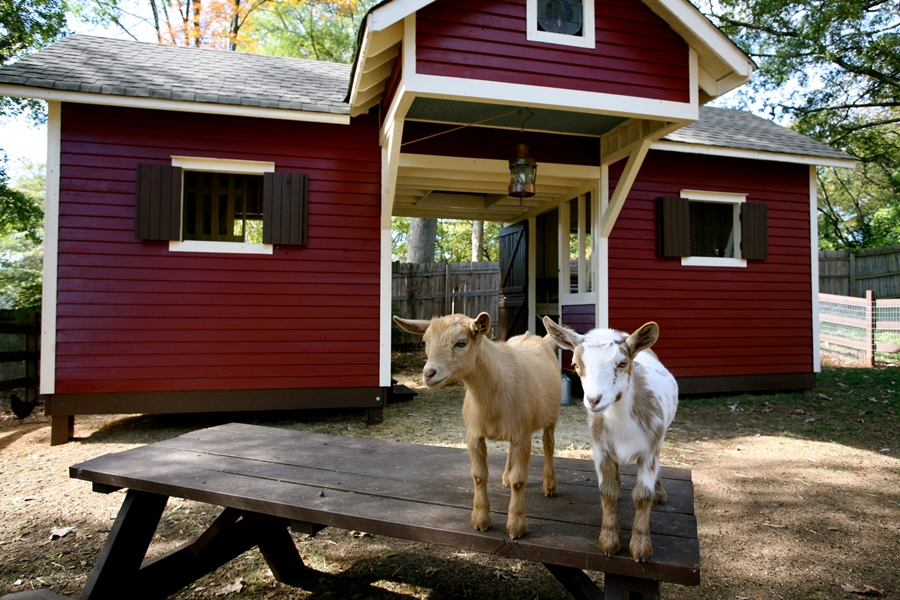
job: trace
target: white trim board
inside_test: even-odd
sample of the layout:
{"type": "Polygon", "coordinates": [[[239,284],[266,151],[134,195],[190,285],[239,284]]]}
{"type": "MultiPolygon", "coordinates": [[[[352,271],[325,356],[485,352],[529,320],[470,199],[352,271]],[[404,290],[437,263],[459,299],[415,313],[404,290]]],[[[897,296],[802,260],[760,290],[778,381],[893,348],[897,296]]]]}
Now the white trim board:
{"type": "Polygon", "coordinates": [[[727,157],[822,166],[828,166],[840,168],[855,168],[857,160],[853,159],[845,159],[795,154],[771,152],[747,149],[725,147],[662,140],[654,142],[651,146],[651,150],[657,150],[727,157]]]}
{"type": "Polygon", "coordinates": [[[257,118],[346,125],[350,123],[350,114],[339,114],[235,105],[182,101],[70,91],[16,85],[0,85],[0,95],[27,98],[35,98],[50,101],[68,102],[85,104],[183,112],[257,118]]]}
{"type": "Polygon", "coordinates": [[[602,93],[479,80],[473,80],[433,75],[424,75],[404,72],[405,92],[424,97],[466,101],[479,101],[562,110],[636,118],[696,121],[699,117],[699,107],[695,104],[602,93]]]}
{"type": "Polygon", "coordinates": [[[40,395],[50,395],[55,393],[56,342],[57,334],[56,322],[57,316],[58,267],[60,195],[61,141],[61,102],[51,100],[48,104],[48,135],[46,177],[46,196],[44,222],[44,244],[42,298],[40,386],[40,395]]]}

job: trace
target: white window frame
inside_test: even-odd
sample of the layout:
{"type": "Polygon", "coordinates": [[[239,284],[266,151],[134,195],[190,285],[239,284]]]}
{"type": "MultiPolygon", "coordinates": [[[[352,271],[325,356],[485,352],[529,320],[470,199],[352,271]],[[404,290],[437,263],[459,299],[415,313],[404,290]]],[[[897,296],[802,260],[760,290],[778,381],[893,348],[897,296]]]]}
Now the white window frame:
{"type": "Polygon", "coordinates": [[[683,190],[679,193],[681,198],[691,201],[724,203],[733,205],[733,227],[734,257],[682,257],[681,262],[682,266],[723,267],[746,268],[748,262],[741,257],[741,225],[740,216],[742,203],[746,202],[746,194],[695,190],[683,190]]]}
{"type": "Polygon", "coordinates": [[[527,0],[527,39],[531,41],[582,48],[594,49],[596,45],[595,38],[595,21],[594,0],[583,0],[583,20],[582,35],[578,36],[541,31],[538,26],[538,0],[527,0]]]}
{"type": "MultiPolygon", "coordinates": [[[[171,156],[171,163],[173,167],[180,167],[184,170],[192,171],[217,172],[235,174],[260,175],[275,172],[275,162],[209,158],[201,157],[171,156]]],[[[169,241],[169,250],[175,252],[193,252],[239,254],[273,255],[274,246],[270,244],[264,244],[216,241],[186,240],[176,241],[169,241]]],[[[182,181],[182,200],[183,198],[183,179],[182,181]]]]}

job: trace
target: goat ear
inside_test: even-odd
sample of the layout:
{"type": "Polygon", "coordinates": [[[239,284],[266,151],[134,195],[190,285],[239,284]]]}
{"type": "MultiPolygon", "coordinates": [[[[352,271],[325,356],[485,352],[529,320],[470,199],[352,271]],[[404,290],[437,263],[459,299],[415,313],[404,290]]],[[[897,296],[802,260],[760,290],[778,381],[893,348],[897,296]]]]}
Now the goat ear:
{"type": "Polygon", "coordinates": [[[626,342],[633,358],[639,352],[652,346],[657,341],[659,334],[659,326],[654,322],[648,322],[641,327],[629,336],[626,342]]]}
{"type": "Polygon", "coordinates": [[[583,339],[581,335],[568,327],[557,325],[550,317],[546,316],[542,320],[548,333],[560,348],[573,351],[580,344],[583,339]]]}
{"type": "Polygon", "coordinates": [[[431,321],[429,320],[421,320],[403,319],[395,315],[393,319],[396,324],[404,330],[415,335],[424,335],[430,325],[431,321]]]}
{"type": "Polygon", "coordinates": [[[485,334],[490,331],[491,323],[491,319],[490,314],[482,311],[470,325],[470,329],[474,338],[485,334]]]}

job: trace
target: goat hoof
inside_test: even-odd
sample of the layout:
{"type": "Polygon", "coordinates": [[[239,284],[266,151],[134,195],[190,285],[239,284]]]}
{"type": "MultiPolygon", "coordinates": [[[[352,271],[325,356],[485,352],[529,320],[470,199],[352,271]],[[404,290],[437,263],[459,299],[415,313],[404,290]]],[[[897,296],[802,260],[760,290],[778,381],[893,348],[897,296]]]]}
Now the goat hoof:
{"type": "Polygon", "coordinates": [[[510,539],[517,539],[523,537],[527,532],[527,526],[524,522],[520,525],[509,523],[507,525],[507,532],[510,539]]]}
{"type": "Polygon", "coordinates": [[[491,522],[489,515],[480,516],[473,513],[471,520],[471,524],[474,529],[480,531],[486,531],[490,528],[491,522]]]}
{"type": "Polygon", "coordinates": [[[611,557],[617,553],[619,548],[619,543],[618,536],[614,536],[611,534],[601,533],[599,540],[599,545],[600,549],[606,556],[611,557]]]}
{"type": "Polygon", "coordinates": [[[636,562],[648,562],[652,554],[652,545],[648,536],[640,536],[633,538],[630,544],[630,549],[632,556],[636,562]]]}
{"type": "Polygon", "coordinates": [[[544,496],[549,497],[556,496],[557,492],[557,487],[556,482],[545,482],[543,486],[543,492],[544,496]]]}

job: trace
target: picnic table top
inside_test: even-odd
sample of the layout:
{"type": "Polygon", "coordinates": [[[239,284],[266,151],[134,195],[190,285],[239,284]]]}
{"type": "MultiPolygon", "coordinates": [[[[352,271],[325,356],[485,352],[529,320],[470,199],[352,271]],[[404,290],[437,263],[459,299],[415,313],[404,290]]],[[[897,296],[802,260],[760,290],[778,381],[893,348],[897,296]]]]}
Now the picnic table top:
{"type": "Polygon", "coordinates": [[[623,493],[618,506],[623,548],[611,559],[599,551],[598,540],[602,515],[593,461],[555,457],[559,495],[546,499],[541,492],[543,456],[532,456],[525,500],[528,535],[515,541],[506,538],[505,526],[509,492],[500,484],[506,455],[492,452],[489,456],[492,527],[488,532],[474,531],[470,524],[473,491],[468,452],[463,448],[450,448],[300,432],[291,430],[234,423],[200,430],[138,448],[98,457],[70,467],[70,477],[93,482],[97,490],[124,488],[302,521],[550,564],[694,586],[700,583],[699,549],[690,470],[663,467],[661,476],[669,498],[666,504],[652,507],[651,520],[653,555],[649,562],[639,563],[631,559],[627,546],[634,509],[629,495],[634,483],[634,468],[622,468],[623,493]]]}

